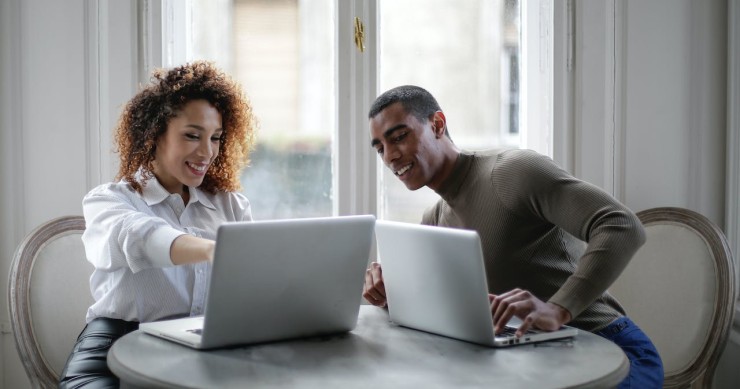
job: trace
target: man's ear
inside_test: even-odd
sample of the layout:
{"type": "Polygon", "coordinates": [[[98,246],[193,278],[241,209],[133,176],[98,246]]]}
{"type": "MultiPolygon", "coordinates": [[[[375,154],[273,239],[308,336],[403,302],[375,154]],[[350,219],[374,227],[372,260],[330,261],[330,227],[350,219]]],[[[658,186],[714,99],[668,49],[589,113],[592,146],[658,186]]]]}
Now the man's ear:
{"type": "Polygon", "coordinates": [[[431,120],[432,122],[432,127],[435,133],[436,138],[440,138],[445,135],[446,127],[446,119],[444,113],[441,111],[436,111],[432,116],[431,120]]]}

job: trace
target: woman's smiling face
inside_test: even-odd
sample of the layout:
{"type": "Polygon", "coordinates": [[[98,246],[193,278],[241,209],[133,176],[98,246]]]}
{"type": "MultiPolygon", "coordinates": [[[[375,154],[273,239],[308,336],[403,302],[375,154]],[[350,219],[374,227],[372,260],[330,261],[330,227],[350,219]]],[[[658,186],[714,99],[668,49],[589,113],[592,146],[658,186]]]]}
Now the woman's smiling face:
{"type": "Polygon", "coordinates": [[[166,131],[157,142],[153,173],[163,187],[171,193],[184,195],[186,186],[196,187],[200,186],[211,164],[218,155],[223,131],[222,126],[222,117],[218,110],[205,100],[192,100],[184,105],[181,111],[168,122],[166,131]]]}

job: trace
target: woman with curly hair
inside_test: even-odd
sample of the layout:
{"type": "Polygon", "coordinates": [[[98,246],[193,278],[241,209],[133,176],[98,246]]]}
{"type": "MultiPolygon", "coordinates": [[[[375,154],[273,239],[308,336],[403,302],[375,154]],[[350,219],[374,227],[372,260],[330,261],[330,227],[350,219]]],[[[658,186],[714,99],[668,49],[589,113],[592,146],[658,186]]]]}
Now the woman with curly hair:
{"type": "Polygon", "coordinates": [[[106,366],[107,352],[114,341],[137,328],[140,323],[203,314],[218,225],[227,222],[252,220],[249,201],[238,191],[240,171],[247,164],[255,129],[255,122],[249,102],[235,82],[209,62],[195,62],[168,70],[158,70],[153,73],[152,82],[133,97],[125,107],[116,128],[115,140],[120,159],[119,181],[95,187],[83,198],[83,213],[87,224],[82,238],[87,258],[95,267],[89,282],[95,301],[86,313],[87,324],[80,335],[63,371],[60,386],[65,388],[118,386],[118,381],[106,366]]]}

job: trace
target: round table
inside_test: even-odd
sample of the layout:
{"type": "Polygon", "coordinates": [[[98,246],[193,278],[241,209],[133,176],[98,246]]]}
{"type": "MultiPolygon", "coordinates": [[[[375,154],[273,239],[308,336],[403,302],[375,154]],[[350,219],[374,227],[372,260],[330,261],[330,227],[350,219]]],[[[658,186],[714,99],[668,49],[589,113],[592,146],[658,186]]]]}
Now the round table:
{"type": "Polygon", "coordinates": [[[596,335],[583,331],[570,340],[501,348],[490,348],[406,328],[391,323],[384,309],[363,305],[360,310],[357,327],[352,331],[344,334],[208,351],[199,351],[137,331],[124,336],[113,345],[108,356],[108,365],[121,380],[122,387],[213,388],[275,387],[327,388],[438,387],[541,388],[615,387],[629,372],[629,361],[619,347],[596,335]]]}

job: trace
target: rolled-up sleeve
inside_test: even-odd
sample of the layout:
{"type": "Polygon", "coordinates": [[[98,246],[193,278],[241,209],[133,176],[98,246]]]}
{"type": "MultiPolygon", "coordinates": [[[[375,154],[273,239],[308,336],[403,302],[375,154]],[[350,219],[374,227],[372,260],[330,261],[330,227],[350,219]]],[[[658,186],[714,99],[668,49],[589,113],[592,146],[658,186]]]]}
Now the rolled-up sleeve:
{"type": "Polygon", "coordinates": [[[118,195],[102,188],[91,192],[83,199],[83,212],[86,222],[86,230],[82,237],[88,260],[99,270],[112,271],[126,266],[135,273],[148,268],[157,268],[173,266],[170,256],[170,248],[174,239],[186,233],[173,227],[160,217],[139,210],[124,196],[118,195]]]}

